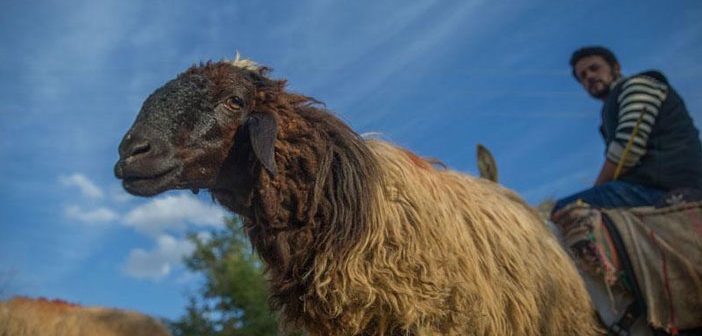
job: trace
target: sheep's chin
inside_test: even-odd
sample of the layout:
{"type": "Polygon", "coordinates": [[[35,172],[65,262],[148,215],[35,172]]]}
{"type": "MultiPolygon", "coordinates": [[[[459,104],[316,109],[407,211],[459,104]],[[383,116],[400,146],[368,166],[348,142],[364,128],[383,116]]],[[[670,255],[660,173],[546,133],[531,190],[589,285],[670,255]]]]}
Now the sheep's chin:
{"type": "Polygon", "coordinates": [[[122,183],[125,190],[132,195],[147,197],[154,196],[172,189],[180,189],[177,184],[177,178],[180,172],[178,169],[171,169],[157,176],[142,178],[129,177],[124,179],[122,183]]]}

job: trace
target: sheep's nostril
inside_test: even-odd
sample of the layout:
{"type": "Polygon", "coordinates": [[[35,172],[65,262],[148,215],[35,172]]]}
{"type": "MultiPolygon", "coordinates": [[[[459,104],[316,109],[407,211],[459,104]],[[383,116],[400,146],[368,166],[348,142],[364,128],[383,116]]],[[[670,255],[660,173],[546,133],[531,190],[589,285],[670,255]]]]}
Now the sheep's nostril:
{"type": "Polygon", "coordinates": [[[130,149],[128,155],[128,157],[134,157],[140,155],[146,154],[147,153],[151,150],[151,146],[149,142],[141,142],[143,143],[138,143],[133,145],[130,149]]]}

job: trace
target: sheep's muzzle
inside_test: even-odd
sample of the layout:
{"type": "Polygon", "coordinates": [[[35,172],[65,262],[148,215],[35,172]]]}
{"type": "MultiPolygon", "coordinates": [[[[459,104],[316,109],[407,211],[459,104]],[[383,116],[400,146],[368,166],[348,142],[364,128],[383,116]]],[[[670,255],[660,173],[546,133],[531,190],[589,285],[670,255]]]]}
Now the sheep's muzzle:
{"type": "Polygon", "coordinates": [[[182,168],[173,157],[172,150],[163,142],[149,137],[141,132],[132,129],[125,136],[119,148],[120,157],[114,168],[116,177],[122,180],[123,186],[129,193],[140,196],[152,196],[170,189],[177,188],[175,183],[182,168]]]}

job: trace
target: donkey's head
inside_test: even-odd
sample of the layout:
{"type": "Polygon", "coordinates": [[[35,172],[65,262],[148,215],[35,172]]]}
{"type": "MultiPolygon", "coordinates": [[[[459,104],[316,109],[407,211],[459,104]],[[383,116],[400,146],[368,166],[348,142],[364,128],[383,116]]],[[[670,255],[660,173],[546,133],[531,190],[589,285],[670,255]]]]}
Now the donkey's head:
{"type": "Polygon", "coordinates": [[[152,196],[170,189],[187,189],[214,188],[221,169],[236,143],[246,143],[247,150],[251,155],[242,156],[251,164],[261,166],[274,176],[277,172],[274,156],[274,144],[277,132],[276,115],[265,109],[266,94],[281,83],[264,77],[265,69],[250,61],[240,60],[225,61],[192,67],[151,94],[144,103],[134,123],[124,137],[119,147],[119,159],[115,166],[115,175],[123,181],[123,186],[130,193],[142,196],[152,196]]]}

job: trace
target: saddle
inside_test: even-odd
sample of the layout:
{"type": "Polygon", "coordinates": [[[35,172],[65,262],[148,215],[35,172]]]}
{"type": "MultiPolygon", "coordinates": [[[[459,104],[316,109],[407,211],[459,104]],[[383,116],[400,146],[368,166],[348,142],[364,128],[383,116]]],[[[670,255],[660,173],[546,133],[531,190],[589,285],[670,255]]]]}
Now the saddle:
{"type": "Polygon", "coordinates": [[[585,278],[590,277],[598,280],[608,290],[611,307],[619,306],[616,320],[606,322],[612,335],[628,335],[628,328],[640,317],[645,316],[647,324],[655,330],[676,335],[683,335],[688,331],[702,327],[702,265],[702,209],[701,193],[690,190],[676,190],[665,195],[659,207],[645,207],[610,209],[598,209],[581,202],[571,204],[554,215],[554,221],[561,231],[564,243],[585,278]],[[623,306],[615,300],[621,297],[628,297],[630,302],[623,306]]]}

